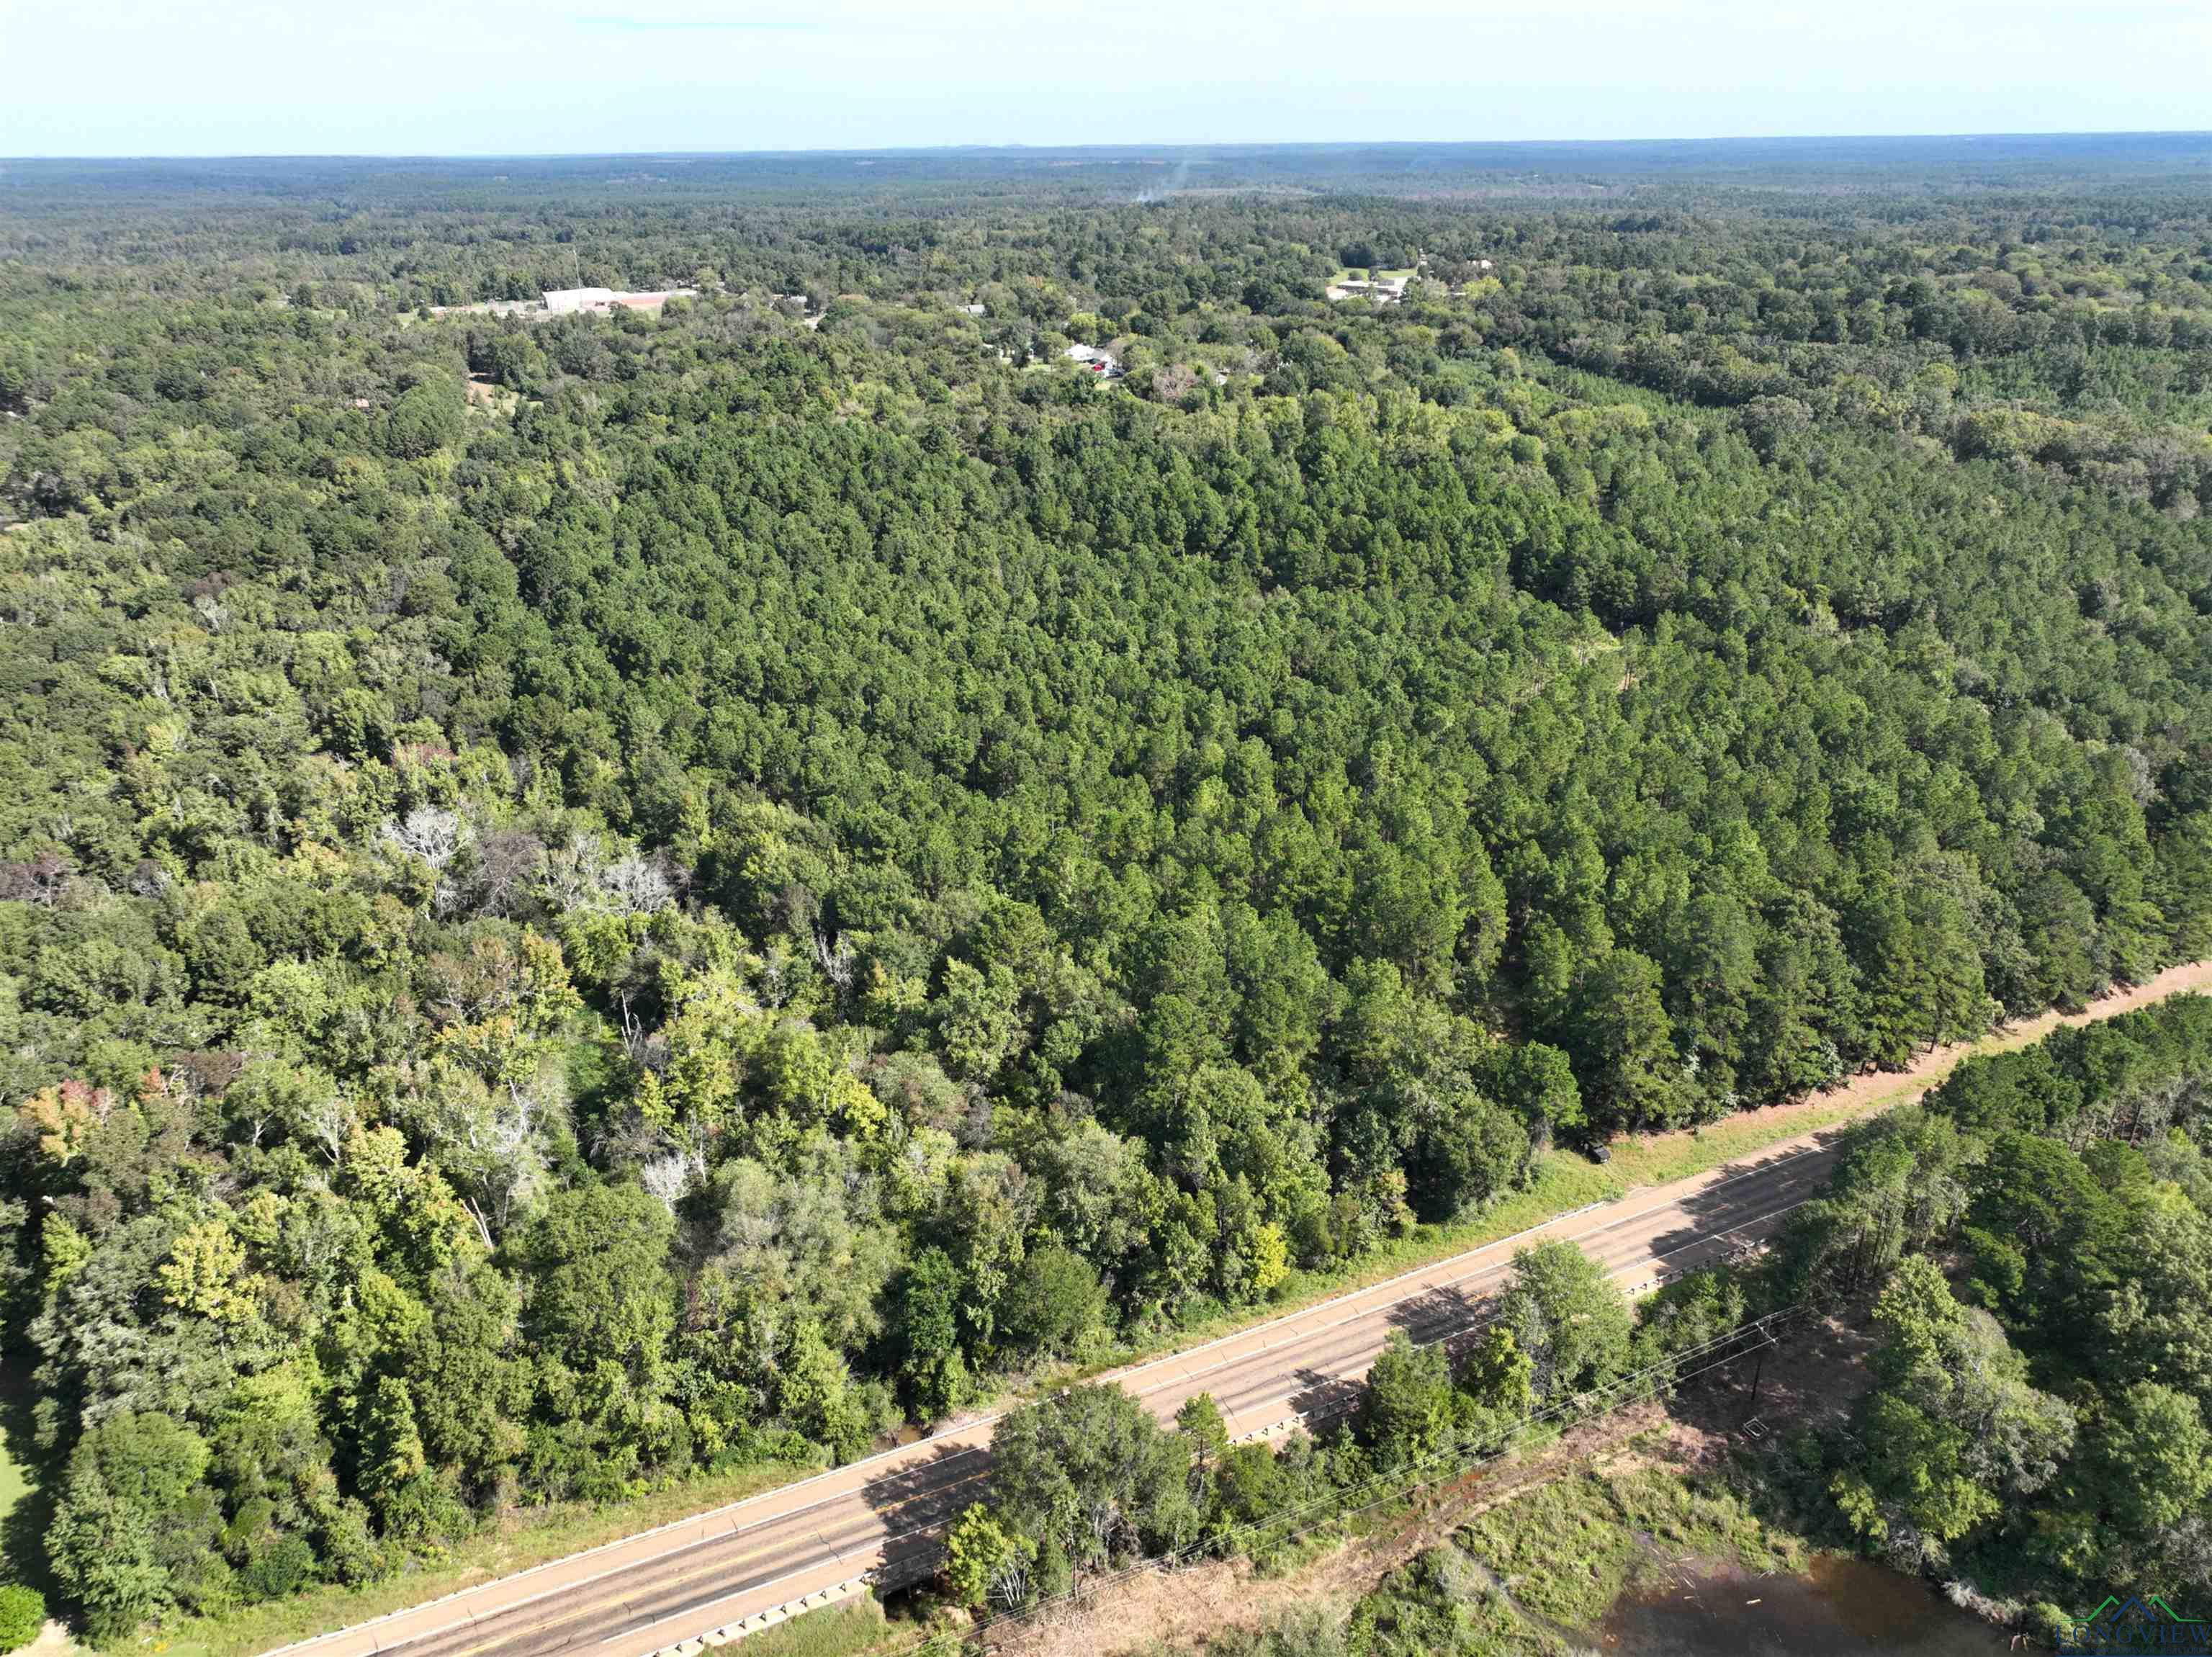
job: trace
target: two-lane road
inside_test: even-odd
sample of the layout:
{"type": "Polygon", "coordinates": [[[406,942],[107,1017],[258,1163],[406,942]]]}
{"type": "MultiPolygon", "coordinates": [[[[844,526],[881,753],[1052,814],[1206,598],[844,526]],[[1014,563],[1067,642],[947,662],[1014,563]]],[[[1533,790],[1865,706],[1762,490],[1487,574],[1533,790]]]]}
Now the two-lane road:
{"type": "MultiPolygon", "coordinates": [[[[588,1651],[595,1657],[636,1657],[872,1571],[919,1573],[934,1556],[934,1533],[981,1489],[994,1417],[986,1417],[742,1503],[311,1642],[313,1657],[358,1657],[398,1649],[407,1657],[542,1657],[588,1651]]],[[[1723,1255],[1741,1240],[1759,1238],[1819,1187],[1832,1154],[1808,1138],[1698,1179],[1646,1190],[1176,1355],[1135,1366],[1113,1377],[1164,1419],[1197,1392],[1212,1393],[1234,1436],[1262,1431],[1340,1403],[1395,1327],[1423,1342],[1451,1337],[1481,1322],[1483,1303],[1509,1271],[1514,1249],[1554,1236],[1573,1240],[1630,1288],[1723,1255]]]]}
{"type": "MultiPolygon", "coordinates": [[[[732,1505],[304,1642],[301,1657],[362,1657],[397,1650],[407,1657],[640,1657],[876,1570],[900,1581],[929,1568],[939,1528],[981,1490],[994,1418],[957,1423],[932,1437],[732,1505]]],[[[1477,1326],[1517,1246],[1553,1237],[1576,1241],[1625,1287],[1635,1290],[1766,1235],[1820,1187],[1834,1155],[1809,1134],[1705,1176],[1636,1191],[1613,1203],[1557,1217],[1529,1232],[1271,1320],[1206,1345],[1128,1368],[1114,1377],[1165,1419],[1195,1392],[1212,1392],[1235,1435],[1259,1433],[1340,1403],[1395,1327],[1423,1341],[1454,1338],[1477,1326]]],[[[2212,962],[2198,961],[2104,998],[2080,1014],[2045,1015],[2019,1027],[2016,1039],[2114,1015],[2180,992],[2212,987],[2212,962]]],[[[1868,1105],[1916,1095],[1949,1072],[1961,1049],[1928,1054],[1905,1073],[1849,1083],[1868,1105]]]]}

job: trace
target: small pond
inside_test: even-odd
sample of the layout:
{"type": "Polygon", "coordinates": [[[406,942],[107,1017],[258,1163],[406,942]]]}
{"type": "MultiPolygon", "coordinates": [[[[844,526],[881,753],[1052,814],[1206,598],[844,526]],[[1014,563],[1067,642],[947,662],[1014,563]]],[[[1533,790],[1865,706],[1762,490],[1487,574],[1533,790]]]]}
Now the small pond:
{"type": "Polygon", "coordinates": [[[2011,1649],[2011,1636],[1953,1605],[1929,1586],[1869,1562],[1821,1556],[1808,1576],[1759,1576],[1739,1571],[1675,1576],[1668,1586],[1626,1595],[1611,1608],[1600,1629],[1603,1657],[1863,1657],[1878,1652],[1901,1657],[1982,1657],[2011,1649]]]}

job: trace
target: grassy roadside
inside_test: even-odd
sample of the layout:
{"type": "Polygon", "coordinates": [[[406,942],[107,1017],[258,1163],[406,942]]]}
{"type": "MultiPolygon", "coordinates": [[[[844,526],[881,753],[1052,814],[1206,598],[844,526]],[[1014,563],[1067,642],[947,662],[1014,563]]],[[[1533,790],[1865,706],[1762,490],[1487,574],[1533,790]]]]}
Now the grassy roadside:
{"type": "MultiPolygon", "coordinates": [[[[1966,1058],[2015,1051],[2040,1039],[2065,1019],[2045,1014],[1952,1049],[1914,1074],[1876,1074],[1828,1094],[1740,1113],[1699,1128],[1616,1141],[1608,1164],[1600,1167],[1577,1153],[1551,1149],[1539,1156],[1532,1185],[1468,1221],[1422,1225],[1340,1269],[1294,1271],[1259,1316],[1279,1317],[1442,1259],[1498,1241],[1573,1209],[1700,1175],[1800,1136],[1856,1121],[1917,1099],[1939,1083],[1966,1058]]],[[[1152,1341],[1133,1344],[1086,1374],[1121,1367],[1235,1331],[1257,1319],[1249,1313],[1204,1318],[1152,1341]]],[[[1071,1376],[1057,1374],[1048,1385],[1063,1385],[1071,1376]]]]}
{"type": "Polygon", "coordinates": [[[867,1657],[908,1656],[927,1631],[918,1622],[888,1617],[879,1600],[866,1596],[811,1611],[745,1638],[739,1648],[744,1657],[867,1657]]]}
{"type": "MultiPolygon", "coordinates": [[[[856,1657],[889,1642],[892,1631],[878,1602],[871,1597],[819,1609],[746,1638],[744,1643],[744,1657],[856,1657]]],[[[906,1630],[900,1630],[901,1640],[908,1637],[906,1630]]]]}
{"type": "Polygon", "coordinates": [[[246,1607],[218,1617],[185,1617],[147,1648],[167,1657],[245,1657],[420,1604],[502,1575],[510,1575],[775,1488],[804,1474],[778,1463],[686,1478],[664,1489],[613,1504],[569,1503],[520,1511],[500,1526],[456,1544],[434,1562],[424,1562],[392,1579],[357,1589],[331,1585],[291,1599],[246,1607]]]}

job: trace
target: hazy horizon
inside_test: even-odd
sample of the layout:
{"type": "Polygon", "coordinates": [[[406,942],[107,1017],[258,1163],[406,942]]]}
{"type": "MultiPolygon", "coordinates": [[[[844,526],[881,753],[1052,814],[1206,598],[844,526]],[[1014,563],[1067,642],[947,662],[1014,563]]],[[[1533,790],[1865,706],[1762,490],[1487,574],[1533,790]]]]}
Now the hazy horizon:
{"type": "Polygon", "coordinates": [[[1127,139],[1079,143],[930,143],[735,149],[650,148],[622,149],[520,150],[415,149],[53,152],[0,155],[0,162],[137,161],[553,161],[642,160],[732,160],[830,157],[1125,154],[1133,159],[1174,152],[1231,155],[1250,152],[1413,149],[1613,149],[1773,145],[1856,144],[2204,138],[2212,142],[2212,127],[1900,132],[1804,132],[1766,134],[1655,135],[1621,137],[1415,138],[1382,137],[1346,138],[1187,141],[1127,139]]]}
{"type": "Polygon", "coordinates": [[[2092,8],[2047,0],[1875,0],[1853,9],[1715,0],[1661,7],[1640,0],[1381,0],[1353,11],[1331,0],[1082,1],[1048,9],[992,0],[929,12],[880,0],[817,0],[803,9],[750,0],[623,0],[595,9],[489,0],[465,10],[404,0],[313,13],[267,0],[216,5],[138,0],[70,10],[0,0],[0,50],[20,71],[0,122],[0,155],[59,159],[311,155],[451,157],[777,154],[961,148],[1650,141],[2196,132],[2209,125],[2200,66],[2212,58],[2212,7],[2166,0],[2092,8]]]}

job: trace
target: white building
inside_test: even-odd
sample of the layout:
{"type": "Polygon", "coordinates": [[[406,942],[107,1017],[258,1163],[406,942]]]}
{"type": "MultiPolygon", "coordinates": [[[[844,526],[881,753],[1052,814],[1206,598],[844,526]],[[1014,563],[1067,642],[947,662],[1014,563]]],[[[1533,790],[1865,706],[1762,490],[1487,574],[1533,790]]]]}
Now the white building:
{"type": "Polygon", "coordinates": [[[545,291],[543,295],[545,309],[554,313],[568,313],[605,309],[612,304],[616,296],[614,290],[601,287],[586,287],[568,289],[545,291]]]}

